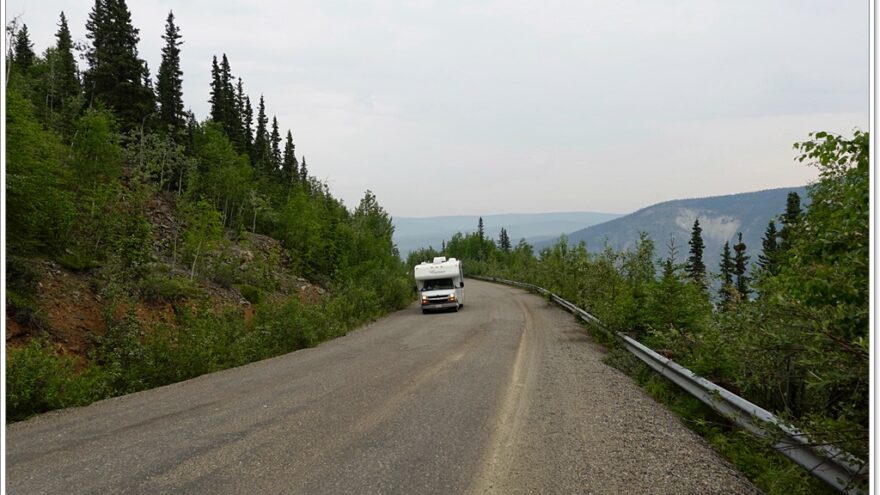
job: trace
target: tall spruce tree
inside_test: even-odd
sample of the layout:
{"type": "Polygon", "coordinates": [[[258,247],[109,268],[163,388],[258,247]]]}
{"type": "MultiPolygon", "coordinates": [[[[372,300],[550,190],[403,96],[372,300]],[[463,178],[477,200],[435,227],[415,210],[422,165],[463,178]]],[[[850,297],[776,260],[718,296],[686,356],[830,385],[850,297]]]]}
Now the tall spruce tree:
{"type": "Polygon", "coordinates": [[[211,104],[210,114],[213,121],[222,124],[225,119],[223,112],[224,108],[223,101],[224,97],[223,93],[224,89],[221,82],[220,75],[220,70],[216,55],[212,57],[211,76],[211,86],[209,103],[211,104]]]}
{"type": "Polygon", "coordinates": [[[166,22],[165,34],[161,37],[165,40],[165,45],[162,49],[162,58],[157,77],[157,99],[159,107],[159,116],[158,120],[160,128],[164,131],[170,131],[174,136],[182,131],[185,125],[184,116],[184,110],[182,98],[182,77],[183,73],[180,66],[180,47],[182,43],[179,28],[175,25],[173,11],[169,11],[166,22]]]}
{"type": "Polygon", "coordinates": [[[790,239],[792,230],[797,226],[802,215],[800,196],[793,191],[788,193],[785,211],[781,219],[782,225],[779,235],[781,239],[780,249],[784,251],[790,247],[790,239]]]}
{"type": "Polygon", "coordinates": [[[237,151],[242,151],[244,148],[243,138],[241,134],[241,119],[235,99],[236,91],[233,82],[233,78],[229,61],[225,53],[223,53],[219,69],[219,74],[221,90],[222,121],[223,127],[227,135],[236,147],[237,151]]]}
{"type": "Polygon", "coordinates": [[[306,158],[304,154],[302,157],[302,162],[300,166],[300,181],[303,187],[308,191],[310,187],[308,168],[307,170],[306,158]]]}
{"type": "Polygon", "coordinates": [[[286,184],[291,184],[299,180],[299,173],[297,160],[295,156],[295,146],[293,142],[292,134],[290,130],[288,130],[285,143],[283,155],[282,168],[283,179],[286,184]]]}
{"type": "Polygon", "coordinates": [[[244,96],[244,102],[242,118],[242,123],[245,146],[245,150],[250,158],[252,164],[255,163],[254,150],[253,115],[253,110],[249,96],[244,96]]]}
{"type": "Polygon", "coordinates": [[[746,274],[748,261],[750,257],[745,254],[747,246],[742,240],[742,235],[741,231],[738,235],[737,243],[734,247],[735,255],[734,265],[735,269],[734,272],[736,276],[736,289],[739,294],[740,298],[744,300],[748,298],[750,291],[749,284],[751,279],[746,274]]]}
{"type": "Polygon", "coordinates": [[[499,239],[498,244],[500,249],[506,253],[510,252],[511,248],[511,242],[508,234],[505,228],[502,228],[499,235],[499,239]]]}
{"type": "Polygon", "coordinates": [[[256,124],[256,130],[254,142],[254,160],[253,165],[259,169],[266,167],[269,157],[271,153],[270,149],[268,129],[268,120],[265,111],[264,97],[261,94],[258,108],[258,112],[256,124]]]}
{"type": "Polygon", "coordinates": [[[735,288],[733,282],[733,278],[736,267],[731,252],[729,243],[727,240],[723,246],[721,260],[719,267],[721,282],[721,286],[719,290],[719,296],[723,307],[729,306],[733,299],[735,288]]]}
{"type": "Polygon", "coordinates": [[[14,46],[14,63],[23,70],[26,71],[33,65],[35,58],[35,54],[33,50],[33,44],[30,40],[27,25],[23,24],[21,28],[16,34],[14,46]]]}
{"type": "Polygon", "coordinates": [[[758,258],[758,265],[764,273],[773,274],[777,274],[777,261],[779,246],[778,234],[776,228],[775,222],[771,219],[769,222],[762,240],[762,252],[758,258]]]}
{"type": "Polygon", "coordinates": [[[271,149],[270,172],[277,173],[282,164],[282,153],[280,145],[282,140],[279,129],[277,118],[273,115],[272,124],[272,128],[270,138],[271,149]]]}
{"type": "Polygon", "coordinates": [[[482,217],[479,217],[478,224],[478,234],[480,241],[484,241],[485,239],[485,234],[484,225],[482,217]]]}
{"type": "Polygon", "coordinates": [[[704,242],[702,236],[702,231],[698,219],[695,219],[692,230],[691,238],[689,242],[690,248],[690,254],[686,266],[686,271],[690,279],[701,288],[706,289],[706,267],[703,261],[704,242]]]}
{"type": "Polygon", "coordinates": [[[239,77],[236,81],[234,102],[235,104],[235,113],[237,117],[238,130],[239,150],[240,151],[250,156],[250,150],[252,143],[252,137],[251,132],[247,118],[246,96],[244,92],[242,79],[239,77]]]}
{"type": "Polygon", "coordinates": [[[56,69],[57,73],[53,90],[60,106],[64,107],[70,102],[80,95],[81,88],[78,75],[77,64],[73,52],[73,44],[65,15],[63,10],[60,15],[59,28],[56,34],[56,48],[57,64],[56,69]]]}
{"type": "Polygon", "coordinates": [[[87,103],[92,106],[99,102],[114,110],[117,120],[124,131],[145,124],[154,106],[154,95],[151,89],[145,82],[149,78],[146,63],[138,55],[139,30],[132,25],[130,12],[124,0],[96,0],[86,25],[88,38],[92,40],[92,45],[86,53],[88,68],[84,75],[87,103]]]}

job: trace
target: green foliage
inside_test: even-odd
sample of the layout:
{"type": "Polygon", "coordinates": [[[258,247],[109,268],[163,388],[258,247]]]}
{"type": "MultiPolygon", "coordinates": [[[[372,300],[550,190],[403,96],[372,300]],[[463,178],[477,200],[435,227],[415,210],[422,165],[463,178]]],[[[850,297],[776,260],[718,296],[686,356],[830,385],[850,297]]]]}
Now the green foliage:
{"type": "Polygon", "coordinates": [[[746,275],[748,262],[750,257],[745,254],[747,247],[742,241],[742,233],[739,232],[737,242],[734,246],[735,255],[734,258],[734,272],[736,276],[735,285],[739,298],[747,300],[751,291],[750,286],[751,277],[746,275]]]}
{"type": "Polygon", "coordinates": [[[46,327],[44,320],[44,313],[39,303],[38,290],[38,285],[42,276],[42,272],[37,262],[24,258],[8,254],[6,261],[6,315],[13,320],[26,327],[42,329],[46,327]]]}
{"type": "Polygon", "coordinates": [[[20,30],[16,33],[12,60],[20,70],[26,71],[34,64],[35,54],[33,51],[33,44],[30,40],[27,25],[23,24],[20,30]]]}
{"type": "Polygon", "coordinates": [[[92,43],[86,54],[88,68],[84,75],[84,84],[87,106],[92,107],[100,103],[113,111],[123,130],[130,130],[143,125],[154,110],[154,95],[148,83],[149,77],[146,62],[138,56],[139,30],[132,25],[130,12],[124,0],[97,0],[94,5],[86,25],[87,35],[92,43]]]}
{"type": "Polygon", "coordinates": [[[737,299],[737,294],[733,283],[736,266],[733,258],[731,254],[729,242],[726,241],[723,248],[721,259],[719,266],[719,274],[721,281],[721,286],[719,290],[719,298],[722,309],[728,309],[737,299]]]}
{"type": "Polygon", "coordinates": [[[107,327],[104,334],[95,336],[95,346],[90,360],[102,370],[104,385],[111,396],[119,395],[145,389],[147,384],[141,371],[146,353],[142,338],[144,334],[141,324],[133,311],[129,311],[121,317],[110,315],[105,316],[107,327]]]}
{"type": "Polygon", "coordinates": [[[264,298],[264,295],[262,290],[256,287],[246,284],[240,284],[236,286],[236,287],[245,299],[252,304],[258,304],[262,302],[264,298]]]}
{"type": "Polygon", "coordinates": [[[73,52],[73,44],[66,18],[64,12],[60,12],[59,29],[56,34],[56,44],[55,51],[57,59],[53,67],[57,69],[51,72],[59,74],[52,84],[53,103],[64,109],[73,102],[79,103],[81,86],[78,78],[77,67],[73,52]]]}
{"type": "Polygon", "coordinates": [[[511,251],[511,242],[508,234],[505,228],[502,228],[499,235],[498,246],[503,252],[508,253],[511,251]]]}
{"type": "Polygon", "coordinates": [[[131,170],[132,176],[142,184],[153,184],[159,189],[170,190],[182,192],[187,178],[192,174],[196,167],[196,160],[187,154],[184,146],[176,142],[172,134],[161,134],[147,133],[140,130],[131,132],[124,137],[124,158],[131,170]]]}
{"type": "Polygon", "coordinates": [[[182,249],[185,260],[191,263],[190,278],[194,277],[198,267],[204,265],[204,253],[217,247],[223,239],[223,230],[220,213],[215,210],[210,204],[203,200],[196,203],[188,203],[183,205],[182,214],[187,226],[184,232],[182,249]]]}
{"type": "Polygon", "coordinates": [[[777,231],[775,221],[770,220],[762,241],[762,252],[758,259],[758,265],[761,271],[766,274],[775,274],[778,272],[777,267],[777,259],[779,255],[780,245],[777,231]]]}
{"type": "Polygon", "coordinates": [[[706,267],[703,261],[703,253],[705,246],[702,237],[702,229],[699,224],[699,220],[695,219],[692,231],[691,239],[689,240],[690,252],[686,268],[689,277],[696,283],[703,287],[706,287],[706,267]]]}
{"type": "Polygon", "coordinates": [[[54,135],[43,130],[34,116],[30,102],[17,91],[11,88],[6,93],[6,136],[8,144],[6,159],[6,216],[8,252],[12,253],[59,252],[64,248],[67,232],[74,220],[74,197],[66,188],[69,179],[67,171],[61,164],[62,146],[54,135]]]}
{"type": "Polygon", "coordinates": [[[144,277],[140,284],[142,297],[149,301],[157,302],[162,301],[176,303],[196,296],[201,293],[190,279],[171,275],[160,270],[154,270],[144,277]]]}
{"type": "Polygon", "coordinates": [[[77,372],[74,360],[69,357],[56,355],[45,339],[34,339],[25,347],[7,347],[6,376],[6,412],[8,421],[17,421],[35,414],[59,408],[85,404],[100,398],[101,388],[98,383],[98,374],[93,367],[81,372],[77,372]]]}
{"type": "Polygon", "coordinates": [[[201,199],[209,202],[215,208],[223,212],[224,225],[235,226],[245,222],[245,209],[251,196],[255,194],[251,168],[247,162],[247,158],[236,152],[232,143],[218,124],[209,123],[194,130],[193,139],[193,151],[197,164],[195,170],[190,174],[187,193],[189,197],[197,200],[201,199]]]}
{"type": "Polygon", "coordinates": [[[104,110],[88,109],[76,124],[75,139],[71,150],[72,154],[69,163],[74,172],[77,181],[83,194],[88,194],[90,189],[94,192],[98,185],[110,183],[119,177],[122,171],[122,150],[112,114],[104,110]]]}
{"type": "Polygon", "coordinates": [[[184,126],[184,109],[182,97],[182,71],[180,67],[180,46],[182,42],[179,28],[175,25],[173,12],[169,12],[166,22],[165,32],[162,37],[165,41],[165,45],[162,50],[162,59],[157,76],[157,101],[159,108],[158,119],[159,129],[175,136],[181,132],[184,126]]]}

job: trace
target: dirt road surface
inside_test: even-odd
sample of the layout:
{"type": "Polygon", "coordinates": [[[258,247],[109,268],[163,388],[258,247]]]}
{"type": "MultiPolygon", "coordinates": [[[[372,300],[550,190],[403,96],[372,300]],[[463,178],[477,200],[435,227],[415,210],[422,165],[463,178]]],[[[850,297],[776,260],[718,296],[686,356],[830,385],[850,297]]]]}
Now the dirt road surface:
{"type": "Polygon", "coordinates": [[[669,412],[619,372],[600,362],[603,352],[567,314],[538,297],[513,288],[468,280],[466,305],[460,312],[422,315],[416,304],[338,339],[313,348],[164,387],[36,417],[7,427],[7,492],[11,494],[175,493],[198,494],[251,493],[426,493],[705,494],[758,493],[750,483],[669,412]]]}

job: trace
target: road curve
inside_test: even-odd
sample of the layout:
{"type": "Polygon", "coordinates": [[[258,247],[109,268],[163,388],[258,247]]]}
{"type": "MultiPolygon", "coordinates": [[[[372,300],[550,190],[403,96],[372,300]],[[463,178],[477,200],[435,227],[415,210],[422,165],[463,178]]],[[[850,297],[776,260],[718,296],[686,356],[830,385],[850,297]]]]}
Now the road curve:
{"type": "Polygon", "coordinates": [[[758,493],[754,487],[668,412],[622,374],[601,362],[602,349],[592,343],[572,317],[538,297],[516,289],[471,280],[467,282],[467,305],[458,313],[423,315],[415,305],[321,346],[159,388],[37,417],[6,427],[6,487],[9,494],[66,493],[359,493],[758,493]]]}

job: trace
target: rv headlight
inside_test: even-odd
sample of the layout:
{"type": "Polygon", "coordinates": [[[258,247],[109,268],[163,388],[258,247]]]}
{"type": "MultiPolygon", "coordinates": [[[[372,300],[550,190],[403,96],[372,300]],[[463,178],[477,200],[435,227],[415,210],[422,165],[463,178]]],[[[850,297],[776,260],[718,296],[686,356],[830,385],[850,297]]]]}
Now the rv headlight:
{"type": "Polygon", "coordinates": [[[428,302],[428,298],[425,296],[424,295],[421,299],[422,304],[427,304],[428,302]]]}
{"type": "Polygon", "coordinates": [[[454,301],[456,300],[456,296],[455,294],[451,294],[448,296],[448,300],[450,301],[454,301]]]}

